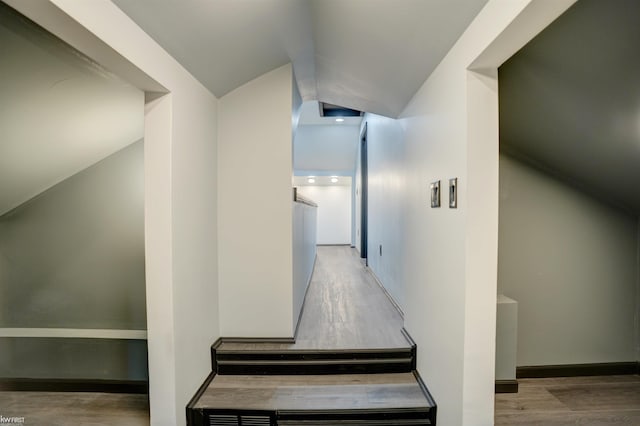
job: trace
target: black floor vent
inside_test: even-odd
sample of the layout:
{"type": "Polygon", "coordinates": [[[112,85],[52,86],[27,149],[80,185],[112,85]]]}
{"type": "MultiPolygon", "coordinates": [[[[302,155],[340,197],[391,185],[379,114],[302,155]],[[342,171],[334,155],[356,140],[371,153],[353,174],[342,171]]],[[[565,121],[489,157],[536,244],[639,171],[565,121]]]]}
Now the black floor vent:
{"type": "Polygon", "coordinates": [[[239,421],[238,416],[234,415],[210,415],[209,417],[210,423],[209,421],[210,426],[239,426],[239,421]]]}
{"type": "Polygon", "coordinates": [[[271,418],[268,416],[230,415],[209,415],[209,425],[212,426],[272,426],[271,418]]]}
{"type": "Polygon", "coordinates": [[[269,417],[261,416],[241,416],[241,426],[271,426],[271,421],[269,417]]]}

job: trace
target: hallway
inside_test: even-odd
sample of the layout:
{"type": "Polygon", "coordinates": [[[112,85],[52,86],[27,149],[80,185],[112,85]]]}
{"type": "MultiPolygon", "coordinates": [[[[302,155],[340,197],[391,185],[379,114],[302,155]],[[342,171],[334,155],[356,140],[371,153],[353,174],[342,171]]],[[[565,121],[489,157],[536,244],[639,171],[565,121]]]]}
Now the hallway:
{"type": "Polygon", "coordinates": [[[403,320],[401,315],[360,259],[355,249],[344,246],[319,246],[317,252],[317,259],[305,302],[295,343],[274,342],[267,339],[220,339],[212,348],[213,372],[189,405],[189,425],[230,424],[249,424],[281,425],[312,421],[315,426],[341,423],[362,424],[435,425],[435,403],[415,370],[415,345],[403,330],[403,320]]]}
{"type": "Polygon", "coordinates": [[[257,349],[269,350],[278,349],[298,350],[317,349],[325,350],[344,349],[410,348],[410,344],[402,333],[403,320],[401,315],[364,265],[355,249],[345,246],[318,246],[316,262],[305,300],[295,343],[231,343],[225,342],[219,347],[219,351],[257,349]]]}

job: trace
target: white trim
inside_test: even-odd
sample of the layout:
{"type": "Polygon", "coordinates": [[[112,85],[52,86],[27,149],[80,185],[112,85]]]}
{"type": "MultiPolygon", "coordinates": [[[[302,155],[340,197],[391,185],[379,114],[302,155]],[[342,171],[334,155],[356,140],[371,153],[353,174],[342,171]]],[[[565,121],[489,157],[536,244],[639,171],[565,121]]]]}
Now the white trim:
{"type": "Polygon", "coordinates": [[[107,339],[147,340],[147,330],[128,330],[106,329],[81,329],[59,328],[0,328],[0,337],[14,337],[37,338],[84,338],[107,339]]]}

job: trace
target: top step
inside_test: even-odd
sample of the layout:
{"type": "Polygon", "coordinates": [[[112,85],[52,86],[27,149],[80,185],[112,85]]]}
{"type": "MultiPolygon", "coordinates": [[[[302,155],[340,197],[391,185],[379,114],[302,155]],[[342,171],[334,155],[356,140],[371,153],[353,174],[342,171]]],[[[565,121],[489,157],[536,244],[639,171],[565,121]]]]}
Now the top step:
{"type": "Polygon", "coordinates": [[[403,348],[355,349],[295,349],[295,345],[282,345],[266,342],[262,344],[254,342],[248,343],[220,339],[212,347],[212,369],[216,374],[227,375],[306,375],[329,374],[363,374],[412,372],[415,368],[415,344],[408,344],[403,348]]]}

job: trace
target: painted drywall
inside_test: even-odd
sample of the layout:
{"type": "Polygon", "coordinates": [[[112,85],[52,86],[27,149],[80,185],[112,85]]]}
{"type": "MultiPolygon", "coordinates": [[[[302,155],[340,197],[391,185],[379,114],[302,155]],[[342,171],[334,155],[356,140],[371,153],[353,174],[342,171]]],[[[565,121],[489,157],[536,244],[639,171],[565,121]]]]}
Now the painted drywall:
{"type": "Polygon", "coordinates": [[[336,185],[334,186],[304,186],[299,188],[300,193],[314,202],[318,205],[317,244],[326,245],[346,245],[351,243],[351,185],[336,185]]]}
{"type": "Polygon", "coordinates": [[[4,107],[0,115],[0,126],[3,136],[0,145],[0,216],[56,184],[142,138],[144,128],[142,108],[144,93],[91,61],[66,44],[27,20],[4,3],[0,3],[0,43],[3,59],[0,63],[0,91],[4,107]]]}
{"type": "Polygon", "coordinates": [[[498,294],[497,299],[496,328],[496,352],[495,375],[496,381],[501,380],[516,380],[517,354],[518,322],[518,302],[509,298],[502,294],[498,294]]]}
{"type": "Polygon", "coordinates": [[[359,133],[359,126],[347,125],[343,126],[337,125],[300,125],[297,130],[294,141],[294,168],[296,175],[303,174],[307,171],[312,174],[317,174],[322,171],[337,175],[352,175],[354,171],[359,133]]]}
{"type": "Polygon", "coordinates": [[[517,364],[521,366],[615,362],[634,361],[637,270],[637,218],[615,208],[610,207],[554,178],[505,155],[500,155],[500,203],[498,291],[519,302],[518,352],[517,364]]]}
{"type": "MultiPolygon", "coordinates": [[[[507,2],[495,0],[489,2],[436,69],[429,77],[400,116],[403,140],[398,146],[398,163],[389,163],[386,173],[377,173],[377,166],[369,171],[371,176],[405,176],[400,205],[405,210],[396,237],[404,255],[401,261],[405,319],[405,326],[418,345],[418,369],[438,403],[438,422],[449,425],[493,425],[495,353],[498,216],[498,120],[497,67],[569,6],[573,2],[515,1],[507,2]],[[458,177],[458,209],[449,209],[445,198],[442,208],[429,208],[428,183],[439,180],[445,184],[452,177],[458,177]]],[[[372,197],[385,186],[392,187],[391,177],[389,183],[377,185],[372,197]]]]}
{"type": "Polygon", "coordinates": [[[10,1],[6,2],[99,63],[148,93],[145,115],[145,235],[148,339],[151,425],[185,425],[184,407],[211,370],[209,348],[219,335],[217,273],[217,169],[216,152],[217,130],[217,99],[110,1],[77,2],[73,0],[54,0],[39,2],[10,1]],[[171,92],[163,96],[149,92],[171,92]]]}
{"type": "MultiPolygon", "coordinates": [[[[51,328],[146,329],[144,243],[144,142],[139,141],[62,182],[0,217],[0,253],[7,260],[0,284],[0,327],[51,328]]],[[[139,106],[142,121],[142,102],[139,106]]]]}
{"type": "Polygon", "coordinates": [[[291,314],[293,309],[292,292],[292,88],[293,76],[291,64],[272,71],[231,92],[220,99],[218,146],[218,195],[220,314],[221,333],[225,336],[254,337],[293,337],[291,314]]]}
{"type": "MultiPolygon", "coordinates": [[[[0,217],[0,258],[4,259],[0,276],[0,327],[17,328],[41,328],[146,329],[144,242],[144,160],[143,142],[139,141],[58,184],[0,217]]],[[[27,338],[2,338],[3,360],[0,374],[4,377],[109,379],[115,380],[147,379],[146,342],[103,339],[27,338]]],[[[140,101],[139,121],[143,118],[143,105],[140,101]]]]}
{"type": "Polygon", "coordinates": [[[148,379],[147,360],[147,345],[145,340],[102,339],[84,338],[52,338],[0,337],[1,350],[0,355],[0,378],[56,379],[103,380],[144,381],[148,379]]]}
{"type": "Polygon", "coordinates": [[[405,178],[403,167],[405,159],[403,129],[397,120],[367,113],[365,117],[368,134],[368,163],[369,167],[368,186],[369,190],[368,243],[368,265],[396,302],[402,308],[405,302],[402,274],[403,270],[404,248],[402,242],[398,237],[404,232],[405,178]]]}
{"type": "Polygon", "coordinates": [[[312,276],[316,255],[317,224],[318,208],[310,205],[297,202],[293,202],[293,322],[294,330],[298,323],[307,289],[312,276]]]}

